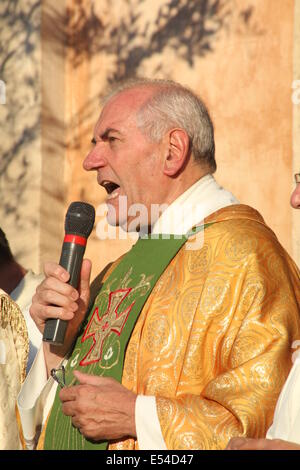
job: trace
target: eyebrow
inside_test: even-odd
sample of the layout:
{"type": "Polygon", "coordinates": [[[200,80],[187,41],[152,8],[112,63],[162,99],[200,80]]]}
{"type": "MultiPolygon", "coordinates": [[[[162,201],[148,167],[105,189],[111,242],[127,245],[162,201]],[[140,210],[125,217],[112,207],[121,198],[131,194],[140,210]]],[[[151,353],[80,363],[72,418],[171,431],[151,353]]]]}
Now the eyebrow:
{"type": "MultiPolygon", "coordinates": [[[[119,134],[122,134],[117,129],[108,127],[101,135],[100,133],[100,138],[101,140],[105,140],[107,139],[110,132],[115,132],[119,134]]],[[[96,140],[94,136],[91,140],[91,143],[96,144],[96,140]]]]}

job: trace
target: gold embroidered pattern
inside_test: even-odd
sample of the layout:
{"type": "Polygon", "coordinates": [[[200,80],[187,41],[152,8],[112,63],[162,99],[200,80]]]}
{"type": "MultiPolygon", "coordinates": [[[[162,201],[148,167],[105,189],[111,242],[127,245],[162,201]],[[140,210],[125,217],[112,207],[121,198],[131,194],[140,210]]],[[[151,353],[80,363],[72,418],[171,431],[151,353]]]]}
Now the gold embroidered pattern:
{"type": "MultiPolygon", "coordinates": [[[[276,401],[291,367],[291,342],[300,337],[299,303],[300,299],[299,271],[279,244],[272,231],[266,227],[260,215],[254,210],[246,206],[238,205],[219,210],[204,222],[216,222],[206,229],[203,249],[188,251],[183,247],[167,268],[151,293],[136,324],[127,349],[122,383],[137,393],[156,396],[157,411],[163,437],[168,449],[224,449],[231,437],[238,435],[263,438],[272,421],[276,401]]],[[[137,448],[137,443],[131,439],[114,444],[109,448],[122,449],[137,448]]]]}
{"type": "Polygon", "coordinates": [[[4,329],[9,328],[11,329],[14,343],[18,359],[19,366],[20,372],[20,382],[22,383],[25,379],[29,348],[29,342],[26,323],[22,313],[19,308],[17,304],[10,299],[7,295],[0,295],[0,327],[4,329]]]}
{"type": "Polygon", "coordinates": [[[21,444],[17,422],[16,413],[16,399],[20,389],[21,384],[25,377],[29,346],[26,323],[18,305],[13,302],[10,297],[4,294],[0,294],[0,344],[1,348],[0,379],[0,450],[17,450],[21,449],[21,444]]]}

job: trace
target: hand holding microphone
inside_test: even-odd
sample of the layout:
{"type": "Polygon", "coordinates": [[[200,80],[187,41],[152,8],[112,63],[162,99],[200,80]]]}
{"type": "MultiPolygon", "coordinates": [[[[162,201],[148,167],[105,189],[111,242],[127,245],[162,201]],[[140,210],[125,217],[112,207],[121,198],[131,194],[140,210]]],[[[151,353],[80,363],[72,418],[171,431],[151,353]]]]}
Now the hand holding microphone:
{"type": "Polygon", "coordinates": [[[95,212],[93,207],[88,204],[79,202],[75,202],[70,205],[66,215],[65,226],[65,235],[60,260],[60,265],[53,263],[45,263],[45,272],[46,278],[38,287],[30,309],[30,313],[38,328],[44,333],[43,340],[56,345],[63,344],[68,320],[74,325],[74,334],[82,321],[88,305],[89,299],[89,280],[91,267],[90,263],[87,259],[82,263],[86,241],[92,230],[94,223],[95,212]],[[80,272],[82,266],[81,279],[80,272]]]}

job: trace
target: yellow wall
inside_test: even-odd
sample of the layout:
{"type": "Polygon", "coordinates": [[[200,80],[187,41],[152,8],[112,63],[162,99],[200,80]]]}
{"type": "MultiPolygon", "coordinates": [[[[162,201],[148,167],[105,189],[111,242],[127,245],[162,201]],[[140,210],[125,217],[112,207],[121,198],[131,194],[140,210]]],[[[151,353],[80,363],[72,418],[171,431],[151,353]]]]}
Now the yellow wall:
{"type": "MultiPolygon", "coordinates": [[[[293,63],[294,24],[298,24],[295,17],[297,0],[232,0],[220,1],[218,10],[211,9],[215,1],[181,0],[172,2],[165,0],[128,1],[122,0],[66,0],[62,2],[44,0],[40,3],[41,17],[40,37],[42,56],[35,59],[40,65],[41,76],[40,101],[36,103],[41,115],[40,133],[36,136],[35,145],[41,138],[40,157],[25,148],[28,159],[41,158],[41,168],[38,173],[41,180],[40,205],[36,228],[40,240],[30,256],[20,253],[20,239],[12,219],[6,216],[4,207],[0,208],[1,224],[15,244],[22,262],[34,265],[35,270],[45,258],[58,259],[62,237],[64,212],[71,201],[81,199],[94,204],[96,208],[104,201],[105,194],[97,184],[95,174],[83,172],[82,161],[89,148],[94,124],[100,111],[100,98],[106,86],[116,79],[137,75],[178,80],[200,94],[208,106],[215,124],[218,169],[215,177],[243,202],[258,209],[275,232],[286,249],[300,262],[299,246],[296,241],[298,220],[289,205],[289,198],[293,183],[293,121],[292,82],[296,78],[293,63]],[[38,250],[40,263],[34,262],[38,250]]],[[[94,231],[87,249],[87,254],[94,262],[93,275],[109,261],[128,249],[132,240],[100,241],[94,231]]],[[[0,182],[7,182],[7,175],[0,174],[0,182]]],[[[4,138],[10,143],[11,137],[8,132],[4,138]]],[[[5,184],[5,193],[12,191],[5,184]]]]}

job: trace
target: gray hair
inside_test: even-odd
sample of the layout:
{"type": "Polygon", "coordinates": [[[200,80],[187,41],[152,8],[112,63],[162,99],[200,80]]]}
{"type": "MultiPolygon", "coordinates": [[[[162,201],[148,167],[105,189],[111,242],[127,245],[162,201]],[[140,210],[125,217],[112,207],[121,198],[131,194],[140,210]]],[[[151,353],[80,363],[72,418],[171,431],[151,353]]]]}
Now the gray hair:
{"type": "Polygon", "coordinates": [[[193,92],[189,89],[171,80],[137,78],[128,80],[120,84],[111,91],[105,98],[105,104],[114,96],[122,92],[133,88],[142,87],[153,88],[158,90],[141,106],[137,113],[137,126],[152,140],[159,141],[166,132],[174,127],[179,127],[185,130],[189,138],[190,143],[190,147],[195,159],[199,164],[208,165],[211,172],[216,171],[214,132],[213,124],[206,107],[200,98],[193,92]]]}

